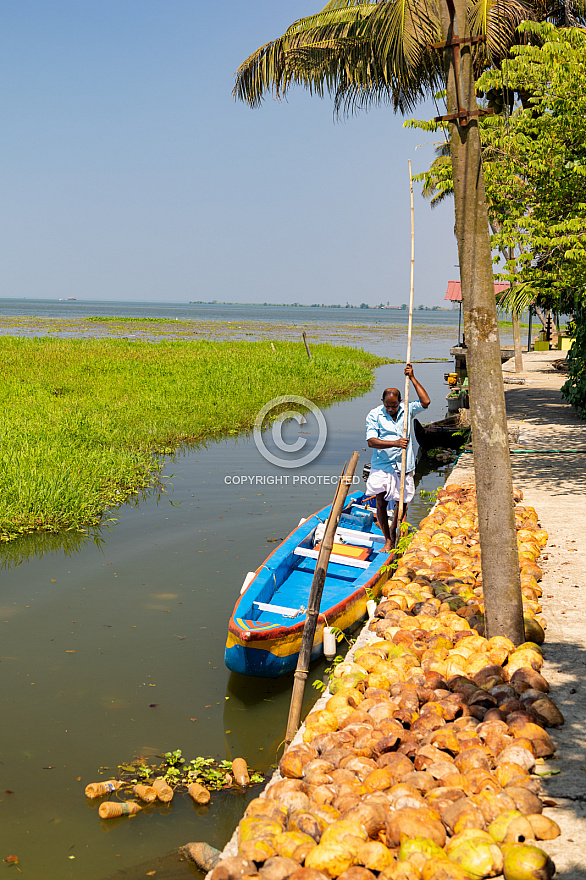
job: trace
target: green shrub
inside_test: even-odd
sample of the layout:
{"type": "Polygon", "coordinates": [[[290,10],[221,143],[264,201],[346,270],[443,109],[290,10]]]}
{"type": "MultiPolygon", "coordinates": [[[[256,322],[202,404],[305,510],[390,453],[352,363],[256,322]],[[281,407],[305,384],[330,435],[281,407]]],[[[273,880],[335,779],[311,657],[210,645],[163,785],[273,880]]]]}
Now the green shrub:
{"type": "Polygon", "coordinates": [[[561,392],[564,399],[573,405],[581,419],[586,419],[586,314],[578,314],[569,329],[575,341],[567,355],[569,373],[569,377],[562,387],[561,392]]]}

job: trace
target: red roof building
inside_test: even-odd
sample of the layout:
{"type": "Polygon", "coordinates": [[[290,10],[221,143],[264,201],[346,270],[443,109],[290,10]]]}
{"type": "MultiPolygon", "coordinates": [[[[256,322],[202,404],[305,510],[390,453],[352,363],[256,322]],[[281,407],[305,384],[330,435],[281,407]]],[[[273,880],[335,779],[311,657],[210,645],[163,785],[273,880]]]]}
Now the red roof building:
{"type": "MultiPolygon", "coordinates": [[[[443,300],[462,303],[461,286],[461,282],[452,280],[448,282],[447,292],[443,300]]],[[[509,287],[509,283],[495,282],[494,285],[495,295],[499,294],[509,287]]]]}

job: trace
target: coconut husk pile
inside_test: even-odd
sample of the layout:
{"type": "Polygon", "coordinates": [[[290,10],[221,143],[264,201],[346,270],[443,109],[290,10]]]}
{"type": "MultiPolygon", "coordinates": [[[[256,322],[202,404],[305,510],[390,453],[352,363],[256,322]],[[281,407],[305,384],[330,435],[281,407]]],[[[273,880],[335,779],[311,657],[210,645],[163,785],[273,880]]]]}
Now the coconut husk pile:
{"type": "Polygon", "coordinates": [[[522,493],[515,492],[520,567],[528,642],[517,648],[505,637],[485,639],[480,561],[474,485],[441,489],[436,509],[425,518],[393,577],[387,583],[371,627],[371,640],[336,668],[326,707],[307,716],[301,743],[292,746],[280,760],[280,776],[267,789],[264,797],[252,801],[238,828],[239,855],[221,860],[211,874],[211,880],[232,880],[259,875],[260,880],[376,880],[479,880],[504,874],[505,880],[550,880],[556,868],[537,842],[559,836],[559,825],[542,814],[541,781],[532,773],[537,761],[554,755],[555,747],[546,728],[562,725],[563,717],[549,694],[549,685],[541,673],[545,622],[539,604],[541,571],[536,561],[547,540],[533,508],[521,505],[522,493]]]}

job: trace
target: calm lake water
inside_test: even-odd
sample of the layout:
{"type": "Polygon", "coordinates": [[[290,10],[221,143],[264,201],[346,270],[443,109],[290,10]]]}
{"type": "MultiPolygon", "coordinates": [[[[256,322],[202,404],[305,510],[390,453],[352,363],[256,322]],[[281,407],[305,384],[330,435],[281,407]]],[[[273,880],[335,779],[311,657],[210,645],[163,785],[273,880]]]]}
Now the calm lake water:
{"type": "MultiPolygon", "coordinates": [[[[224,441],[164,459],[165,492],[153,492],[117,510],[95,535],[30,536],[1,549],[0,628],[0,694],[4,715],[0,740],[0,859],[15,853],[28,880],[145,876],[145,863],[190,841],[206,841],[221,849],[244,809],[245,797],[231,792],[213,797],[209,807],[194,807],[186,795],[177,795],[170,808],[152,809],[129,820],[99,821],[96,806],[85,801],[84,785],[108,776],[97,771],[142,755],[153,756],[179,748],[185,756],[245,757],[252,767],[266,772],[275,761],[286,723],[292,678],[263,681],[230,674],[222,663],[227,623],[245,574],[256,567],[301,518],[331,501],[333,486],[319,484],[319,477],[336,475],[355,448],[361,452],[358,473],[370,457],[365,450],[364,419],[387,384],[403,385],[402,367],[390,364],[377,370],[374,388],[358,399],[336,403],[324,411],[329,436],[322,454],[302,471],[317,482],[303,485],[290,479],[286,485],[233,485],[233,476],[268,477],[283,474],[260,455],[251,437],[224,441]]],[[[295,320],[271,310],[142,304],[20,302],[0,302],[0,314],[72,314],[139,314],[144,317],[194,317],[222,321],[239,309],[248,309],[247,320],[274,314],[276,320],[295,320]]],[[[438,331],[430,343],[421,338],[414,346],[412,359],[447,358],[457,333],[457,312],[427,313],[420,316],[438,331]]],[[[444,416],[447,389],[442,376],[452,367],[450,362],[416,365],[416,374],[433,399],[426,421],[444,416]]],[[[376,311],[288,309],[313,320],[372,320],[376,311]]],[[[419,471],[419,489],[432,490],[445,481],[446,467],[419,471]]],[[[408,518],[415,524],[426,512],[427,504],[417,496],[408,518]]],[[[376,352],[400,358],[399,347],[390,352],[379,336],[376,352]]],[[[309,682],[323,676],[323,665],[314,667],[309,682]]],[[[316,691],[307,687],[306,708],[316,699],[316,691]]]]}
{"type": "MultiPolygon", "coordinates": [[[[359,309],[252,305],[248,304],[115,302],[83,300],[55,300],[11,299],[0,299],[0,315],[23,315],[56,318],[78,318],[90,316],[105,316],[219,321],[236,320],[299,322],[343,322],[351,324],[362,323],[398,322],[407,324],[408,310],[388,309],[359,309]]],[[[429,324],[454,325],[454,312],[450,310],[431,311],[415,309],[416,322],[421,320],[429,324]]]]}

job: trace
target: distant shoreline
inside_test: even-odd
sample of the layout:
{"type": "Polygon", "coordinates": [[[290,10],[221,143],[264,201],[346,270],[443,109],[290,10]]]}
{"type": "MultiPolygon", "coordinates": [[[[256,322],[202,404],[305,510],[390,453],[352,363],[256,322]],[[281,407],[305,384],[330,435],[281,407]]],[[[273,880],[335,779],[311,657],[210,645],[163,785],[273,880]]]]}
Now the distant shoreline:
{"type": "MultiPolygon", "coordinates": [[[[99,305],[120,305],[151,306],[155,305],[168,307],[177,306],[184,307],[188,305],[221,307],[280,308],[323,309],[367,311],[391,311],[408,312],[408,304],[394,305],[387,304],[369,305],[363,302],[359,305],[345,304],[347,305],[321,303],[305,304],[297,302],[289,303],[257,302],[207,301],[200,300],[194,301],[171,301],[131,300],[94,300],[90,298],[78,297],[41,298],[33,297],[0,297],[0,303],[17,303],[21,302],[32,303],[38,302],[83,305],[89,303],[99,305]]],[[[421,304],[414,307],[414,311],[454,312],[454,307],[436,305],[430,306],[421,304]]]]}
{"type": "MultiPolygon", "coordinates": [[[[364,303],[358,306],[347,304],[345,305],[318,303],[308,305],[297,302],[289,303],[271,303],[267,302],[259,303],[237,302],[214,301],[189,301],[189,305],[250,306],[254,307],[297,308],[303,308],[310,309],[315,308],[338,309],[371,310],[384,310],[407,311],[409,307],[405,304],[399,306],[395,305],[383,305],[371,306],[364,303]]],[[[440,306],[430,306],[420,305],[415,307],[415,311],[452,311],[453,309],[440,306]]]]}

